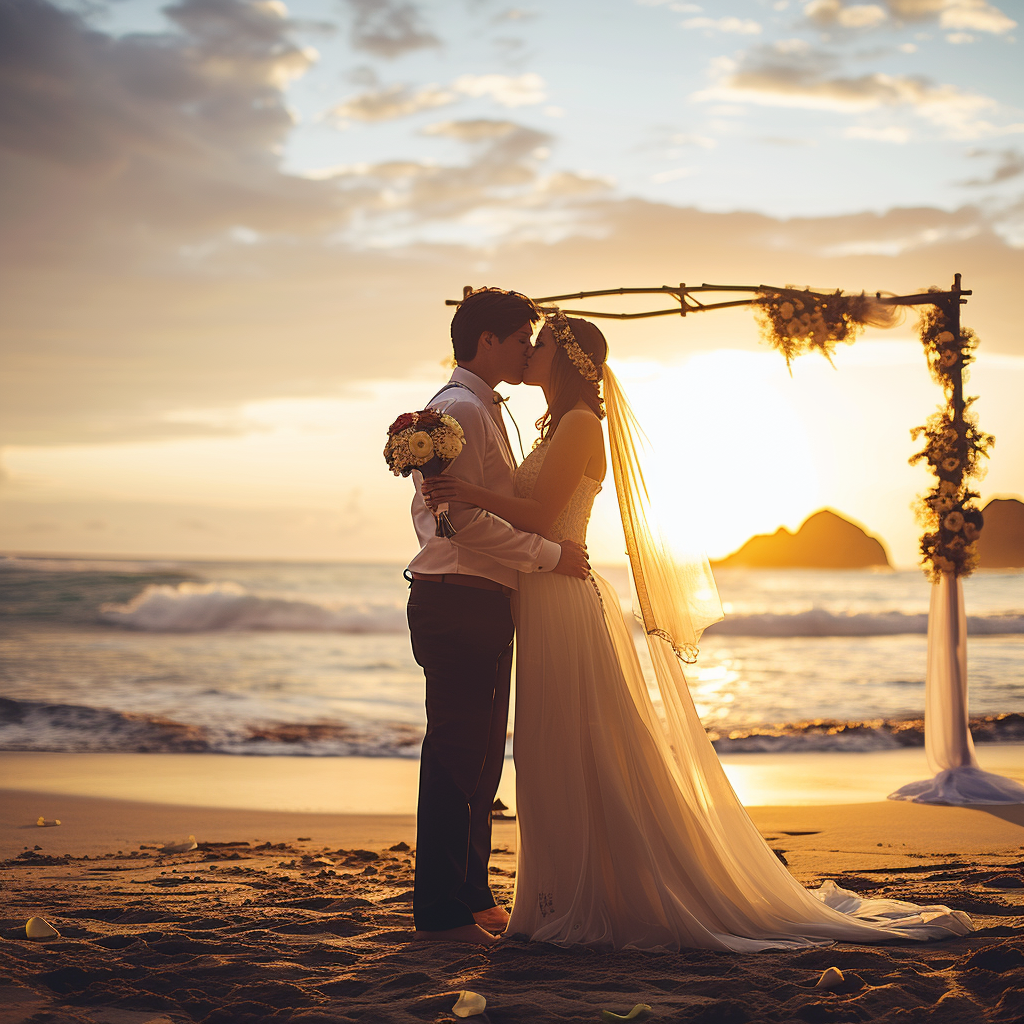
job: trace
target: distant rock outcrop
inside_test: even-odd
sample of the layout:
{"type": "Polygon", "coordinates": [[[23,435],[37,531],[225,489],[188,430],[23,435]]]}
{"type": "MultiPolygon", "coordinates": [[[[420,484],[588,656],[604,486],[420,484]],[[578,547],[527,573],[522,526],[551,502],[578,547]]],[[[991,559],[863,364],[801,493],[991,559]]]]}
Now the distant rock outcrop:
{"type": "Polygon", "coordinates": [[[984,525],[978,542],[979,567],[987,569],[1006,568],[1024,568],[1024,502],[1013,498],[991,499],[983,509],[984,525]]]}
{"type": "Polygon", "coordinates": [[[806,568],[839,569],[864,568],[877,566],[890,567],[890,562],[885,547],[879,539],[870,535],[861,527],[826,508],[811,515],[795,534],[781,526],[773,535],[757,535],[748,540],[739,550],[713,565],[717,568],[806,568]]]}

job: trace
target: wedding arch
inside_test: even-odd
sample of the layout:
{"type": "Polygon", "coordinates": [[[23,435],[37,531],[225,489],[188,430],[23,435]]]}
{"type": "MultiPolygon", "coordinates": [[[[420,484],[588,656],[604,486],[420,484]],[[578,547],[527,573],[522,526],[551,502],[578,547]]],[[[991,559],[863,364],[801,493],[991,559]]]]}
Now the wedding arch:
{"type": "MultiPolygon", "coordinates": [[[[910,463],[927,462],[934,484],[917,500],[916,511],[924,531],[921,540],[921,564],[932,585],[928,625],[925,707],[925,749],[932,778],[908,784],[890,795],[890,799],[949,804],[1024,804],[1024,785],[980,769],[968,723],[967,627],[962,579],[974,571],[983,519],[972,484],[979,478],[995,438],[981,431],[963,387],[979,340],[974,332],[961,324],[961,309],[972,292],[961,287],[961,273],[956,273],[950,290],[934,289],[911,295],[826,293],[791,287],[709,284],[605,289],[539,297],[532,300],[544,311],[557,304],[567,316],[625,320],[689,315],[742,306],[753,307],[765,341],[784,356],[788,364],[797,356],[816,350],[830,360],[838,344],[854,342],[866,326],[893,327],[906,307],[919,308],[919,333],[931,376],[942,389],[943,402],[924,425],[912,429],[912,436],[925,442],[910,463]],[[668,308],[622,313],[561,307],[562,302],[627,295],[660,295],[675,303],[668,308]],[[715,294],[745,294],[749,297],[705,300],[715,294]]],[[[446,300],[446,305],[460,305],[460,300],[446,300]]],[[[463,288],[464,300],[474,289],[463,288]]]]}

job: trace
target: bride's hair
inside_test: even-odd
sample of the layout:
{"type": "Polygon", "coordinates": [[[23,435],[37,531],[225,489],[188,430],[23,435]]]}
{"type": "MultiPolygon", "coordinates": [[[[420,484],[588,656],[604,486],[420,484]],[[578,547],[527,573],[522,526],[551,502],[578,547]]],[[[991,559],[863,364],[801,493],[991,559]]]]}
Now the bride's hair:
{"type": "MultiPolygon", "coordinates": [[[[574,408],[582,399],[600,419],[604,417],[604,408],[600,390],[600,382],[587,381],[570,359],[562,345],[556,343],[551,368],[550,386],[551,400],[545,413],[536,423],[541,441],[550,439],[564,414],[574,408]]],[[[599,369],[603,366],[607,353],[607,342],[597,326],[585,320],[577,318],[566,318],[576,342],[599,369]]]]}

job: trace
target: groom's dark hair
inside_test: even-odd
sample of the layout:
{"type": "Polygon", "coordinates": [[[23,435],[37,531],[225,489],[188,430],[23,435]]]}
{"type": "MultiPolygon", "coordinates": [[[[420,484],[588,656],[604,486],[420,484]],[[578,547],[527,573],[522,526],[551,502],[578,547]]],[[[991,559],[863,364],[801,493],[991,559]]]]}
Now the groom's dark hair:
{"type": "Polygon", "coordinates": [[[452,320],[451,329],[454,356],[457,362],[470,361],[476,356],[480,335],[485,332],[493,332],[502,342],[526,323],[534,323],[542,318],[542,314],[528,297],[519,293],[495,288],[480,288],[467,296],[459,306],[452,320]]]}

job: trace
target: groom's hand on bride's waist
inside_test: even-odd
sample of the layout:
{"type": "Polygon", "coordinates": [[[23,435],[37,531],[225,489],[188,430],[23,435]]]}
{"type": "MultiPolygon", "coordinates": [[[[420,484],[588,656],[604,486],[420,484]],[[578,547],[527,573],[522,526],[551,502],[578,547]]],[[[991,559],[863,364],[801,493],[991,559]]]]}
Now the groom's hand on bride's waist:
{"type": "Polygon", "coordinates": [[[553,571],[559,574],[585,579],[589,577],[590,567],[585,547],[571,541],[566,540],[560,542],[561,556],[553,571]]]}

